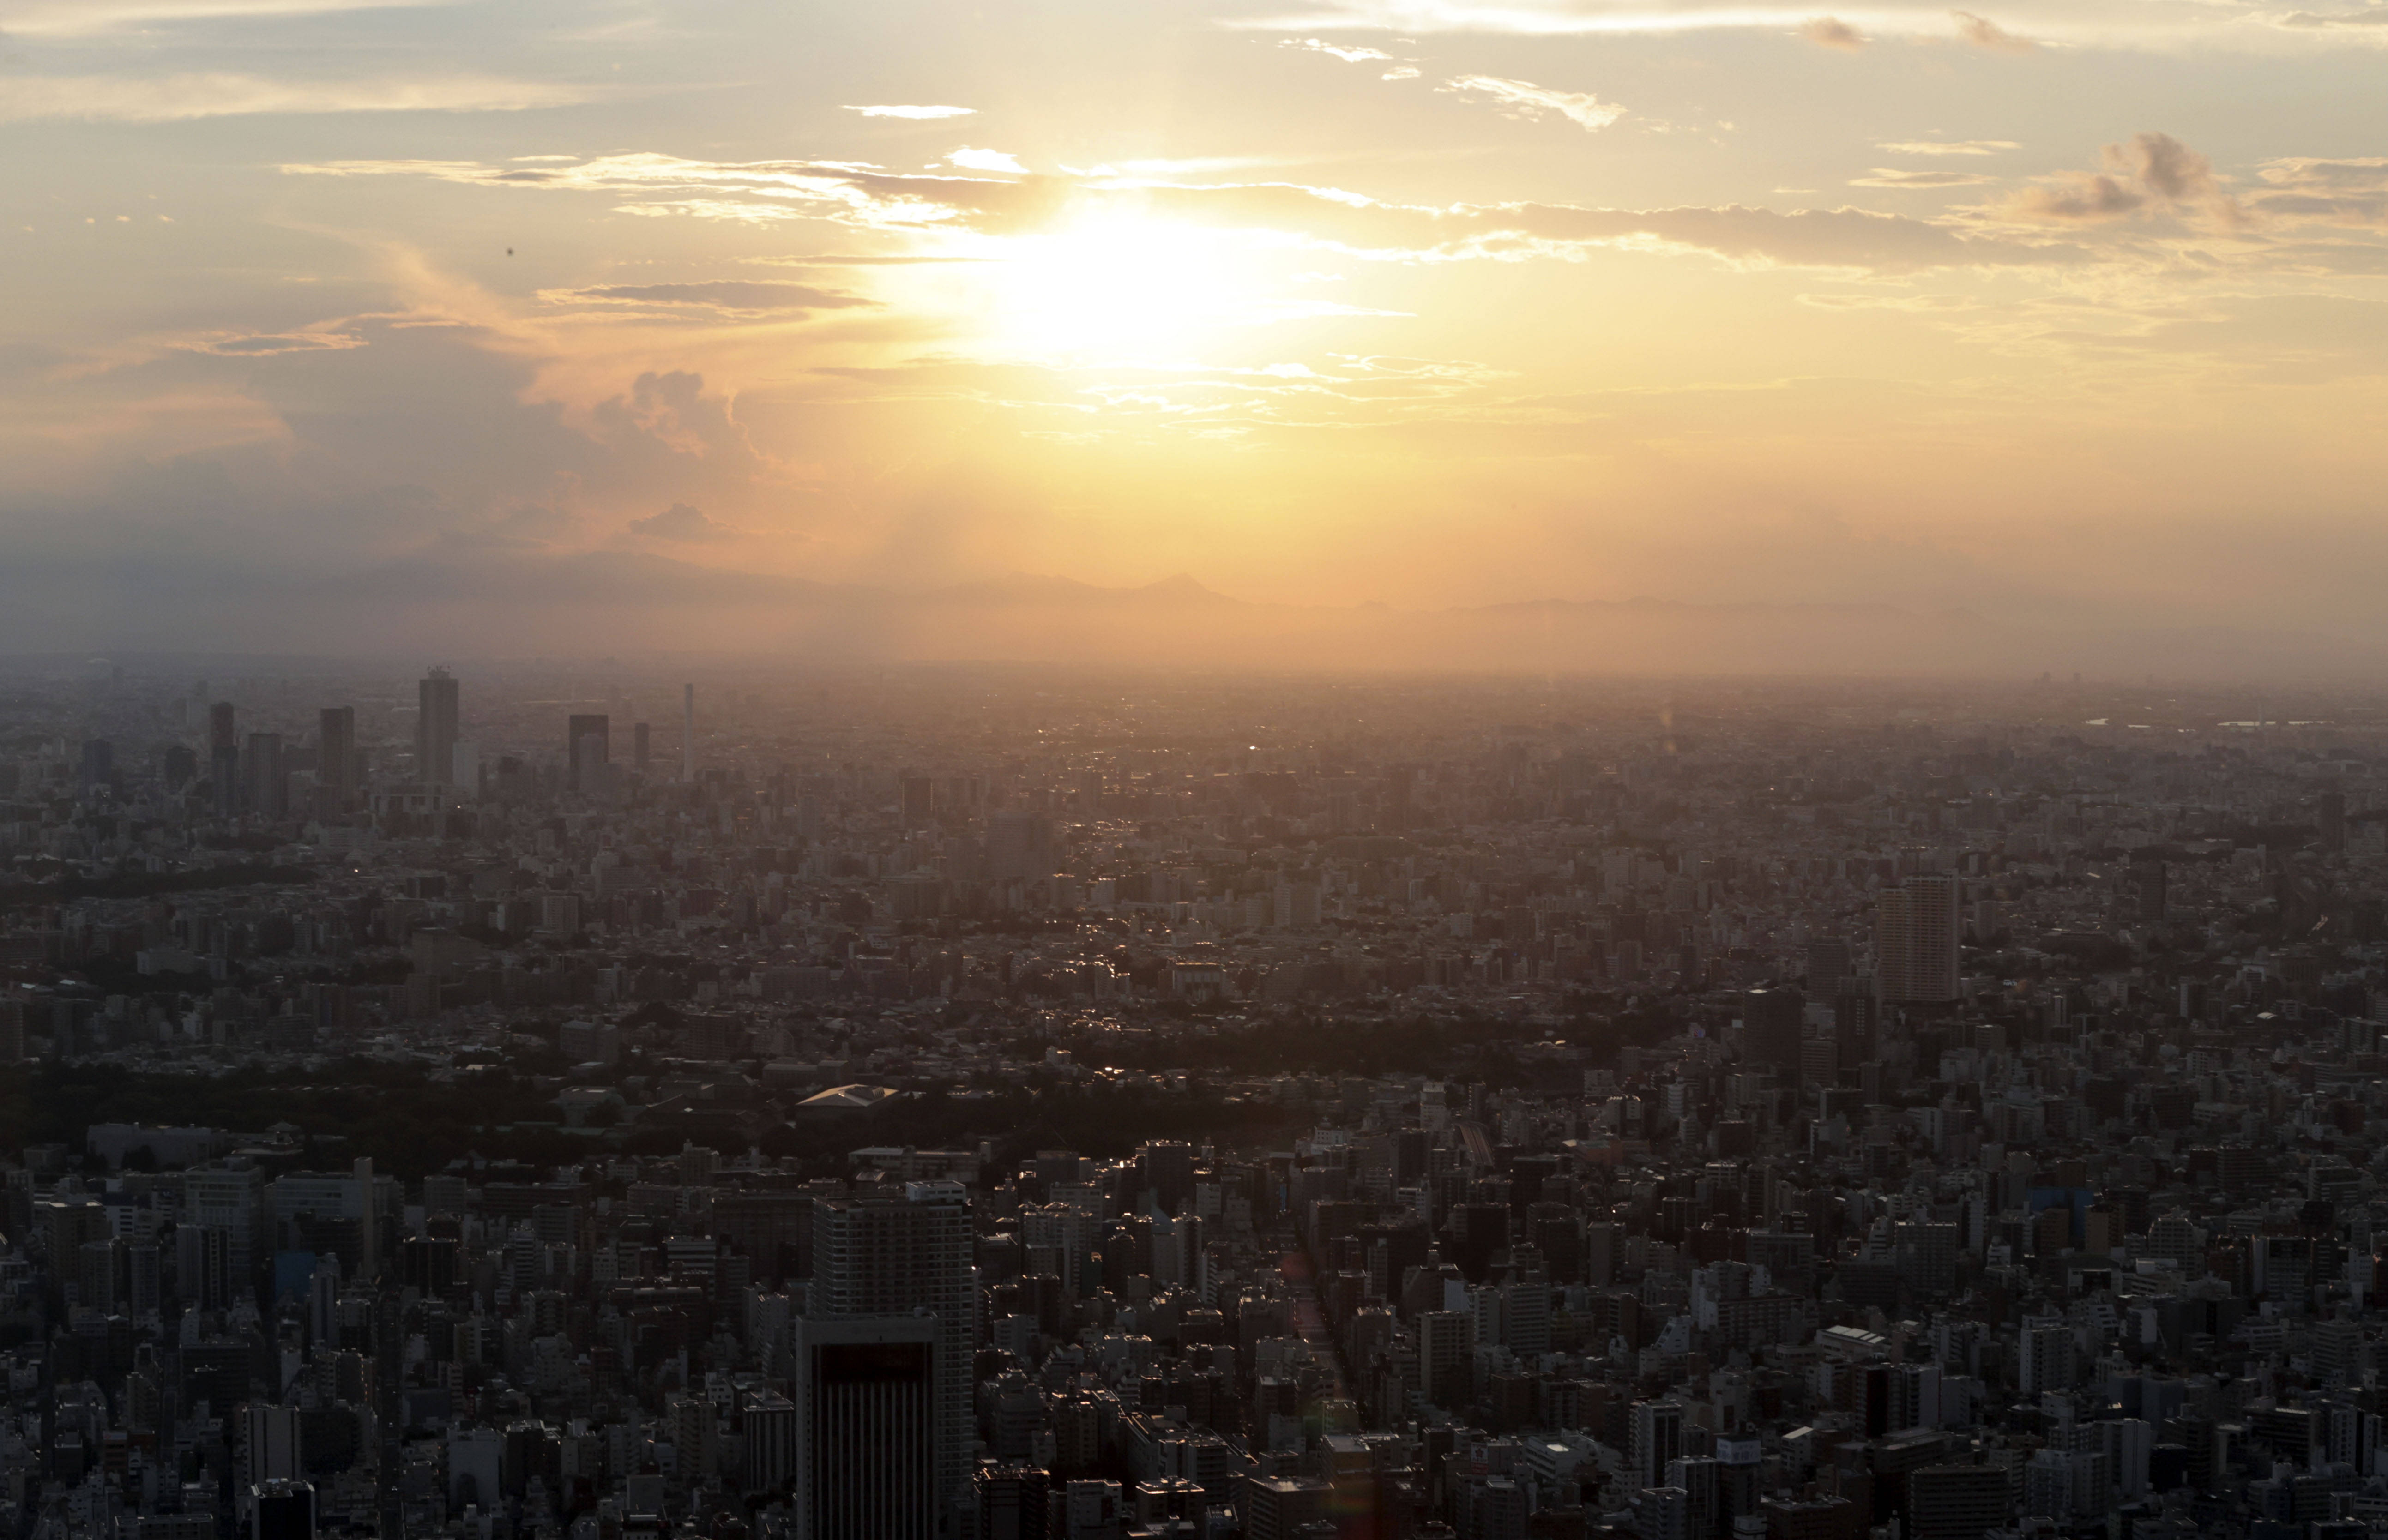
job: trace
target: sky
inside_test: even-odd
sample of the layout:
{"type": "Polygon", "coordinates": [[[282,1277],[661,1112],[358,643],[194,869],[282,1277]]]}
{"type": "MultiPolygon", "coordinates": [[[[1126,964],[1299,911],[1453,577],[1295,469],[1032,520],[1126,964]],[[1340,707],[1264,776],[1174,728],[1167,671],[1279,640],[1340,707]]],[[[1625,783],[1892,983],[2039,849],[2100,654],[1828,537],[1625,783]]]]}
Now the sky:
{"type": "Polygon", "coordinates": [[[1886,0],[1830,11],[1736,0],[0,0],[0,648],[573,646],[672,639],[649,596],[775,581],[920,591],[1032,574],[1130,587],[1180,575],[1256,603],[1438,609],[1551,600],[1897,606],[2024,625],[2241,626],[2388,642],[2388,5],[2331,0],[2014,0],[1978,12],[1886,0]],[[578,600],[546,630],[499,625],[509,594],[578,600]]]}

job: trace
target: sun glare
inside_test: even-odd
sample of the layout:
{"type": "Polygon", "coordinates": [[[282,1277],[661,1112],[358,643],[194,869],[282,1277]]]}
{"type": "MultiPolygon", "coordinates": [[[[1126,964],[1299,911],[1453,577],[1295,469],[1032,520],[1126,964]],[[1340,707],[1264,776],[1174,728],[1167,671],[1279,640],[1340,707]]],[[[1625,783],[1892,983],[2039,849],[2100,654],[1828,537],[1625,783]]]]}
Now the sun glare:
{"type": "Polygon", "coordinates": [[[989,338],[1002,347],[1049,357],[1108,358],[1141,350],[1184,347],[1211,328],[1268,319],[1251,248],[1226,233],[1132,216],[1106,216],[1081,221],[1055,232],[1008,240],[991,275],[989,338]]]}

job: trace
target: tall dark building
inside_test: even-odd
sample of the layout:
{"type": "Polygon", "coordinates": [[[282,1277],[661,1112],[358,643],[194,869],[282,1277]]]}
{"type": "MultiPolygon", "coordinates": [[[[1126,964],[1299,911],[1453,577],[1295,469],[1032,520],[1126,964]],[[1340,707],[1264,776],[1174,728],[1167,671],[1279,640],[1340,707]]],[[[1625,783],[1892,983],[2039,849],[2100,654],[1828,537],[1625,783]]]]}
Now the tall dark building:
{"type": "Polygon", "coordinates": [[[319,714],[317,786],[321,811],[333,815],[349,810],[358,793],[356,768],[355,717],[354,707],[324,708],[319,714]]]}
{"type": "Polygon", "coordinates": [[[81,791],[86,795],[111,783],[114,770],[112,741],[103,738],[92,738],[83,740],[80,750],[79,786],[81,791]]]}
{"type": "Polygon", "coordinates": [[[286,776],[282,736],[273,732],[250,732],[242,763],[244,783],[242,800],[247,810],[261,818],[280,819],[287,814],[286,776]]]}
{"type": "MultiPolygon", "coordinates": [[[[807,1332],[814,1326],[892,1317],[934,1319],[929,1371],[933,1379],[934,1491],[948,1529],[959,1523],[970,1505],[973,1431],[972,1377],[977,1306],[972,1224],[964,1189],[947,1182],[908,1183],[904,1197],[826,1201],[815,1206],[807,1332]]],[[[862,1533],[893,1535],[896,1530],[884,1528],[862,1533]]]]}
{"type": "Polygon", "coordinates": [[[1915,1540],[1979,1540],[1986,1532],[2008,1525],[2010,1502],[2006,1471],[1997,1467],[1977,1465],[1932,1465],[1906,1473],[1908,1521],[1906,1533],[1915,1540]]]}
{"type": "Polygon", "coordinates": [[[939,1534],[938,1429],[939,1319],[928,1314],[822,1320],[800,1316],[795,1323],[795,1477],[797,1540],[931,1540],[939,1534]]]}
{"type": "Polygon", "coordinates": [[[315,1530],[315,1494],[312,1485],[304,1480],[274,1479],[252,1485],[249,1540],[313,1540],[315,1530]]]}
{"type": "Polygon", "coordinates": [[[217,816],[231,816],[240,809],[240,757],[234,703],[221,701],[210,708],[210,751],[209,772],[217,816]]]}
{"type": "Polygon", "coordinates": [[[1798,1075],[1804,1000],[1798,990],[1778,987],[1753,989],[1743,996],[1743,1061],[1751,1067],[1770,1068],[1786,1080],[1798,1075]]]}
{"type": "Polygon", "coordinates": [[[649,771],[651,748],[651,730],[649,723],[640,722],[633,726],[633,767],[635,772],[642,777],[649,771]]]}
{"type": "Polygon", "coordinates": [[[1844,1064],[1861,1064],[1880,1057],[1880,1003],[1872,987],[1871,980],[1862,976],[1852,976],[1834,1000],[1835,1033],[1844,1064]]]}
{"type": "Polygon", "coordinates": [[[1851,973],[1851,957],[1848,943],[1838,940],[1820,940],[1808,943],[1806,950],[1806,993],[1810,998],[1823,1000],[1835,998],[1851,973]]]}
{"type": "Polygon", "coordinates": [[[445,785],[452,783],[454,751],[459,738],[460,717],[458,683],[444,667],[433,667],[419,685],[415,758],[415,779],[427,784],[445,785]]]}
{"type": "Polygon", "coordinates": [[[570,785],[575,791],[587,795],[602,790],[610,760],[610,723],[607,715],[600,713],[575,713],[567,719],[567,747],[570,785]]]}
{"type": "Polygon", "coordinates": [[[1959,994],[1959,883],[1952,874],[1929,874],[1908,877],[1899,888],[1884,890],[1877,898],[1876,980],[1880,997],[1887,1004],[1955,1001],[1959,994]]]}
{"type": "Polygon", "coordinates": [[[2321,792],[2317,801],[2317,822],[2319,844],[2322,851],[2328,853],[2343,852],[2345,846],[2345,799],[2342,792],[2333,789],[2321,792]]]}

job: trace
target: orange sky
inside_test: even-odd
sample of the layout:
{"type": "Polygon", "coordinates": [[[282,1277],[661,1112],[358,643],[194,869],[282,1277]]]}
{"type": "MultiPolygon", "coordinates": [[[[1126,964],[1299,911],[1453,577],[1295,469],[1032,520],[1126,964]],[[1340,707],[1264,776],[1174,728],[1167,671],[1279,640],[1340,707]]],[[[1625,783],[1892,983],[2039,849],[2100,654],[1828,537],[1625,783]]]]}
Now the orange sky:
{"type": "Polygon", "coordinates": [[[162,644],[216,612],[372,573],[612,554],[724,570],[913,589],[1023,571],[1129,586],[1180,573],[1251,600],[1433,607],[1546,598],[1890,603],[2025,623],[2286,626],[2378,641],[2388,331],[2388,6],[2192,0],[2025,0],[1989,14],[1892,3],[1830,12],[1685,0],[1329,0],[1268,5],[548,0],[376,6],[331,0],[0,0],[8,168],[0,373],[0,509],[40,619],[0,623],[0,646],[162,644]]]}

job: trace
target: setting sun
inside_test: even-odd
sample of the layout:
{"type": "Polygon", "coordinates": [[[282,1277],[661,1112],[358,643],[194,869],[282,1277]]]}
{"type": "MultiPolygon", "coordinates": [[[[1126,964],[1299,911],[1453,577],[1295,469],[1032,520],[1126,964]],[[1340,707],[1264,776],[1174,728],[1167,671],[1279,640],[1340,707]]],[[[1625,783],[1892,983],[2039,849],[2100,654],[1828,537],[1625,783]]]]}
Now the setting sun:
{"type": "Polygon", "coordinates": [[[1250,246],[1230,234],[1124,212],[1089,215],[1050,233],[1005,240],[985,292],[987,337],[1000,351],[1035,357],[1078,360],[1111,359],[1138,349],[1183,347],[1212,328],[1269,319],[1266,290],[1250,246]]]}

